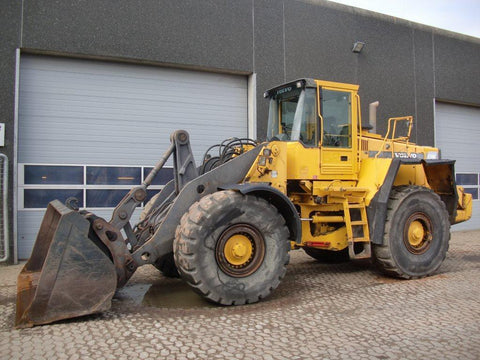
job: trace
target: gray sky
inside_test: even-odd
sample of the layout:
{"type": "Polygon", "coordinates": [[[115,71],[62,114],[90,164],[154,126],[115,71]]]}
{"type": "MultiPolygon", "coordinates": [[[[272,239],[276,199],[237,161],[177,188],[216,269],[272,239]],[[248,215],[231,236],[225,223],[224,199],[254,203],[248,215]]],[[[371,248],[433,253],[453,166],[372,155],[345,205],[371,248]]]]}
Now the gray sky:
{"type": "Polygon", "coordinates": [[[330,0],[335,2],[370,10],[377,12],[444,29],[480,38],[480,0],[330,0]]]}

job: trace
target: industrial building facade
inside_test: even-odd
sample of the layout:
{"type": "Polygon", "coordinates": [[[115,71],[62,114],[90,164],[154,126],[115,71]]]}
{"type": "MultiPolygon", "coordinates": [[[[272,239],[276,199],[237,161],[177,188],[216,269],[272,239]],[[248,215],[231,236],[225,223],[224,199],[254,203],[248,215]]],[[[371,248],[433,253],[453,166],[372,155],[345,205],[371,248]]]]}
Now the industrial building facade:
{"type": "MultiPolygon", "coordinates": [[[[480,39],[465,36],[321,0],[145,0],[39,1],[3,1],[0,25],[2,36],[0,44],[0,122],[5,133],[0,151],[9,160],[7,196],[8,233],[11,260],[28,258],[47,203],[52,198],[64,199],[75,195],[80,205],[108,218],[114,206],[131,187],[139,184],[167,147],[170,133],[179,128],[189,130],[197,163],[209,146],[231,136],[265,139],[268,107],[262,96],[265,90],[283,82],[305,77],[359,84],[363,117],[367,118],[368,103],[379,100],[378,131],[385,134],[388,117],[411,115],[416,119],[411,141],[441,147],[443,157],[456,159],[457,183],[462,184],[474,196],[474,219],[458,228],[478,228],[479,224],[480,120],[480,39]],[[366,44],[360,53],[352,52],[352,46],[357,40],[366,44]]],[[[152,191],[158,191],[171,175],[168,170],[157,179],[152,191]]]]}

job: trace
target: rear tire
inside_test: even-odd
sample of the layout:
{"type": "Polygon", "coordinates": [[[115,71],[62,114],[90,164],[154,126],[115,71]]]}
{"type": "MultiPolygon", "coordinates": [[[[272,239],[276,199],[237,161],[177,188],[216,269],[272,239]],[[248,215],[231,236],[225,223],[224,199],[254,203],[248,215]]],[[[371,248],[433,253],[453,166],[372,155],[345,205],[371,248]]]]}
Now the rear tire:
{"type": "Polygon", "coordinates": [[[289,261],[289,233],[284,220],[275,207],[262,199],[228,190],[214,193],[206,196],[191,206],[188,212],[182,218],[174,243],[174,251],[175,261],[181,276],[195,291],[209,300],[223,305],[236,305],[256,302],[268,296],[279,284],[286,272],[286,266],[289,261]]]}
{"type": "Polygon", "coordinates": [[[445,258],[449,247],[450,231],[449,217],[445,205],[437,194],[427,188],[415,186],[393,188],[389,199],[383,245],[374,245],[373,249],[377,264],[384,273],[393,276],[406,279],[425,277],[435,272],[440,266],[445,258]]]}

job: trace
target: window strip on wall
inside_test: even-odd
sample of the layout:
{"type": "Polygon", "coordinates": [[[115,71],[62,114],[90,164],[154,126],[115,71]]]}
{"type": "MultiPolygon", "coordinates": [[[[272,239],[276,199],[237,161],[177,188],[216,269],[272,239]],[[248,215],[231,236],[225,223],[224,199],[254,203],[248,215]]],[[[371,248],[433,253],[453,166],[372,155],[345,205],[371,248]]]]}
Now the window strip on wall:
{"type": "MultiPolygon", "coordinates": [[[[35,164],[19,164],[19,210],[34,209],[45,209],[50,201],[57,199],[64,203],[70,197],[78,198],[80,208],[114,208],[118,203],[132,187],[142,184],[143,180],[151,171],[153,167],[134,166],[78,165],[35,164]]],[[[153,196],[161,190],[167,182],[173,179],[173,168],[163,168],[157,175],[147,192],[147,197],[142,206],[153,196]]]]}
{"type": "Polygon", "coordinates": [[[471,172],[473,173],[456,173],[456,184],[462,186],[466,193],[472,194],[473,201],[479,199],[480,182],[479,173],[471,172]]]}

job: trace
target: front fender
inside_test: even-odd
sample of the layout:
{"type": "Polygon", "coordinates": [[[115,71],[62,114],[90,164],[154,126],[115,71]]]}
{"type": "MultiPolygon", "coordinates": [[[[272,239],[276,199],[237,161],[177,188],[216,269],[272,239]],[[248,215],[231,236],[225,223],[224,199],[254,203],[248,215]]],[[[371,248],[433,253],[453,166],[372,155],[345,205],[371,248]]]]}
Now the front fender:
{"type": "Polygon", "coordinates": [[[298,244],[301,244],[301,239],[302,235],[301,228],[301,221],[297,210],[294,205],[287,196],[267,183],[243,183],[241,184],[234,184],[226,186],[222,186],[221,189],[226,190],[235,190],[245,195],[253,195],[264,199],[271,204],[276,207],[285,220],[285,221],[290,233],[290,240],[294,241],[298,244]]]}

